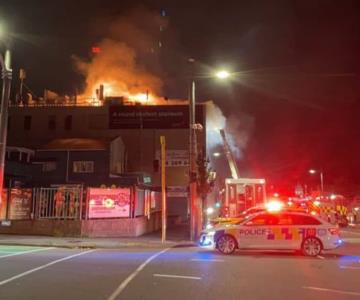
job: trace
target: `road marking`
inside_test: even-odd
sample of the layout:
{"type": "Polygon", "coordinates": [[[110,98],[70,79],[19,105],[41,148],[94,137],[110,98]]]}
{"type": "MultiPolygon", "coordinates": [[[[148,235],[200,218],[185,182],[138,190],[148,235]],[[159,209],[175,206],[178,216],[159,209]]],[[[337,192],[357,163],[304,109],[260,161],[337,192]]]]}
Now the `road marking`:
{"type": "Polygon", "coordinates": [[[157,257],[162,254],[171,249],[172,248],[168,248],[156,253],[150,257],[143,263],[132,273],[124,280],[110,296],[108,299],[108,300],[112,300],[116,299],[131,281],[137,276],[139,272],[144,269],[144,267],[157,257]]]}
{"type": "Polygon", "coordinates": [[[349,269],[360,270],[360,267],[346,266],[340,266],[341,269],[349,269]]]}
{"type": "Polygon", "coordinates": [[[360,292],[343,291],[339,290],[331,289],[321,288],[317,287],[305,286],[304,289],[308,289],[316,291],[327,292],[332,292],[334,293],[347,295],[360,296],[360,292]]]}
{"type": "Polygon", "coordinates": [[[222,259],[191,259],[191,261],[204,262],[224,262],[224,260],[222,259]]]}
{"type": "Polygon", "coordinates": [[[19,274],[9,278],[0,282],[0,286],[4,285],[10,282],[20,278],[26,276],[30,274],[48,267],[61,262],[71,259],[78,256],[84,255],[91,252],[93,252],[96,250],[89,250],[83,252],[68,256],[64,258],[59,259],[43,265],[38,267],[19,274]]]}
{"type": "Polygon", "coordinates": [[[201,280],[201,277],[187,276],[178,275],[162,274],[153,274],[154,277],[158,277],[173,278],[188,279],[197,280],[201,280]]]}
{"type": "Polygon", "coordinates": [[[320,255],[317,255],[317,258],[321,259],[325,259],[325,257],[320,255]]]}
{"type": "Polygon", "coordinates": [[[44,248],[31,250],[23,251],[15,253],[8,254],[0,256],[0,259],[4,259],[3,258],[15,256],[22,255],[35,252],[43,251],[47,250],[54,249],[53,247],[47,247],[49,248],[44,248]]]}

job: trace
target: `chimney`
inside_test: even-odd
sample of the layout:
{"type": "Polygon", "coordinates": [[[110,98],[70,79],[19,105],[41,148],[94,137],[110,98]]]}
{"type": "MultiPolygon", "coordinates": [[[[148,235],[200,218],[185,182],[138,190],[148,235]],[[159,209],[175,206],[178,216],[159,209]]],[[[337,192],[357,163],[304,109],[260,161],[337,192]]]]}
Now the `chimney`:
{"type": "Polygon", "coordinates": [[[104,99],[104,85],[102,84],[100,84],[99,93],[99,97],[98,97],[100,101],[103,101],[104,99]]]}

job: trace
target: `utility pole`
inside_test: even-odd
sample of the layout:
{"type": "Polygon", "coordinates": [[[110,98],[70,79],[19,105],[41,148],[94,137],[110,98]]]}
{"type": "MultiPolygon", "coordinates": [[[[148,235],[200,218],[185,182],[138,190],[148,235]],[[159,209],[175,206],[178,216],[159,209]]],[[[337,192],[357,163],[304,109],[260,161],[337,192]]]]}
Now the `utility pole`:
{"type": "Polygon", "coordinates": [[[0,53],[0,62],[2,70],[2,77],[3,83],[1,103],[0,110],[0,203],[2,202],[3,194],[3,188],[5,168],[5,159],[6,149],[8,117],[8,109],[10,94],[11,83],[12,77],[11,62],[11,58],[10,51],[6,50],[4,58],[0,53]]]}
{"type": "Polygon", "coordinates": [[[198,218],[198,214],[197,183],[197,146],[195,112],[195,82],[196,81],[192,80],[191,85],[191,90],[189,106],[189,115],[190,143],[190,160],[189,181],[190,203],[190,240],[195,241],[198,234],[197,226],[199,221],[198,218]]]}
{"type": "Polygon", "coordinates": [[[162,242],[163,244],[166,240],[167,221],[166,219],[167,215],[166,198],[166,179],[165,175],[166,167],[166,153],[165,149],[166,145],[165,136],[160,136],[161,154],[161,181],[162,201],[162,242]]]}

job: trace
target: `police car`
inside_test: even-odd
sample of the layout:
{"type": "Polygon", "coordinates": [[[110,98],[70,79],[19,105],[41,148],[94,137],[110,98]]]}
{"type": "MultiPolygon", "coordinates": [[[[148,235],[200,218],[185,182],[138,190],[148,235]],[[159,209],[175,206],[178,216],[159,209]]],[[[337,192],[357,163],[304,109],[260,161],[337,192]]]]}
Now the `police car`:
{"type": "Polygon", "coordinates": [[[309,214],[296,212],[286,212],[274,213],[265,211],[250,216],[245,220],[237,224],[225,224],[214,229],[210,229],[203,231],[200,237],[200,246],[210,248],[216,249],[224,254],[231,254],[237,249],[262,249],[285,250],[301,250],[304,255],[309,256],[316,256],[320,254],[322,250],[329,250],[339,247],[342,243],[339,234],[339,228],[315,216],[309,214]]]}

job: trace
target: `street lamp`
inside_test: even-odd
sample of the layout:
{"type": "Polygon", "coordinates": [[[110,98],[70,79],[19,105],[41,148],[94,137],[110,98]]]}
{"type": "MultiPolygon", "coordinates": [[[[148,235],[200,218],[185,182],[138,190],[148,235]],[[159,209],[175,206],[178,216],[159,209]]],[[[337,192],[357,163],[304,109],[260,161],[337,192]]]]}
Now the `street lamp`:
{"type": "Polygon", "coordinates": [[[324,196],[324,179],[323,172],[322,168],[320,171],[314,169],[310,169],[309,172],[309,173],[313,175],[317,173],[319,173],[320,177],[320,185],[321,193],[320,198],[323,198],[324,196]]]}
{"type": "MultiPolygon", "coordinates": [[[[6,50],[4,57],[0,52],[0,63],[2,71],[2,78],[3,84],[1,101],[0,108],[0,203],[2,202],[3,194],[3,187],[5,168],[5,159],[6,149],[7,131],[8,109],[12,76],[11,59],[10,50],[6,50]]],[[[3,38],[4,33],[0,26],[0,38],[3,38]]]]}
{"type": "MultiPolygon", "coordinates": [[[[189,131],[190,138],[189,142],[190,154],[189,190],[190,196],[190,239],[194,242],[201,230],[202,208],[198,200],[197,193],[197,141],[196,130],[200,128],[196,123],[195,113],[196,101],[196,85],[195,81],[194,74],[192,74],[191,85],[191,89],[189,103],[189,131]]],[[[212,76],[207,77],[216,77],[220,79],[226,79],[231,75],[226,71],[222,70],[216,73],[212,76]]],[[[188,59],[191,64],[195,63],[195,59],[188,59]]]]}
{"type": "Polygon", "coordinates": [[[215,76],[220,79],[225,79],[229,77],[230,75],[231,74],[227,71],[225,70],[221,70],[217,72],[216,72],[215,76]]]}

